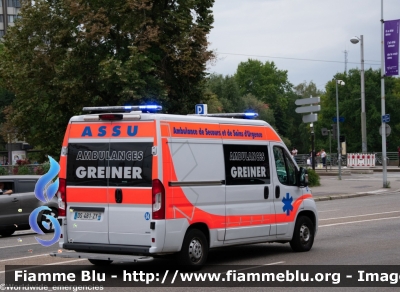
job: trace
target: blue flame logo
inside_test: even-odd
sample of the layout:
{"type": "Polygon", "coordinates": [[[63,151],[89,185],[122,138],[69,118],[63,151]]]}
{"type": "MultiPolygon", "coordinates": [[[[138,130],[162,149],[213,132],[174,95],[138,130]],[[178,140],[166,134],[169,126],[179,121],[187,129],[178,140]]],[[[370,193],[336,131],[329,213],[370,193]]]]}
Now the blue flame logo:
{"type": "MultiPolygon", "coordinates": [[[[52,157],[48,156],[50,161],[50,168],[48,172],[41,177],[40,177],[35,186],[34,193],[36,198],[44,203],[49,202],[55,195],[58,189],[59,185],[59,181],[57,176],[60,170],[60,166],[52,157]],[[53,178],[57,177],[56,179],[53,178]]],[[[61,233],[61,227],[57,219],[50,215],[44,213],[44,215],[51,223],[54,227],[54,237],[50,240],[43,240],[37,237],[34,238],[42,245],[47,247],[52,245],[58,241],[60,237],[61,233]]],[[[30,226],[32,230],[39,234],[43,235],[44,233],[41,229],[38,224],[38,219],[44,211],[52,211],[48,206],[42,206],[37,208],[30,214],[29,221],[30,226]]],[[[48,230],[50,229],[50,225],[47,221],[42,221],[42,226],[48,230]]]]}

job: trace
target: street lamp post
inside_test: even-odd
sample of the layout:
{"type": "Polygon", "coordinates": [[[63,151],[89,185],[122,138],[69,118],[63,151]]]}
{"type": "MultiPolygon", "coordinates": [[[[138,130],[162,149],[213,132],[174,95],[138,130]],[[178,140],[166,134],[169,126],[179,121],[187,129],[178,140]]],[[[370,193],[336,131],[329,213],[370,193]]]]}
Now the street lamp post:
{"type": "Polygon", "coordinates": [[[383,183],[383,187],[387,188],[389,185],[388,186],[387,175],[387,167],[386,146],[386,124],[383,120],[382,118],[385,114],[385,81],[384,76],[385,78],[384,59],[384,30],[383,7],[383,0],[381,0],[381,102],[382,136],[382,163],[383,183]]]}
{"type": "Polygon", "coordinates": [[[338,162],[339,176],[339,180],[341,180],[341,154],[340,139],[340,135],[339,116],[339,112],[338,93],[338,84],[342,85],[343,87],[345,84],[345,82],[341,80],[336,80],[335,78],[336,88],[336,107],[337,115],[336,113],[337,123],[337,133],[338,151],[338,162]]]}
{"type": "Polygon", "coordinates": [[[366,122],[365,101],[365,89],[364,68],[364,52],[363,35],[361,35],[358,39],[357,35],[349,40],[354,44],[358,44],[356,43],[360,42],[361,52],[361,123],[362,143],[362,153],[367,153],[367,139],[366,122]]]}

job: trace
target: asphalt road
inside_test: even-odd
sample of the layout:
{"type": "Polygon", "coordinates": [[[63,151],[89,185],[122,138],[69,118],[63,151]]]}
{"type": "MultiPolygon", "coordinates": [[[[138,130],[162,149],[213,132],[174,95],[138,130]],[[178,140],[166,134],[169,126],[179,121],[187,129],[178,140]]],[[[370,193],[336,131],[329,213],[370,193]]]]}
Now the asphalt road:
{"type": "MultiPolygon", "coordinates": [[[[317,202],[319,217],[319,229],[312,251],[304,253],[294,253],[288,244],[272,243],[240,246],[223,248],[210,251],[208,264],[237,266],[252,265],[247,271],[258,268],[263,265],[398,265],[400,261],[400,193],[393,191],[369,196],[337,200],[317,202]]],[[[52,265],[56,271],[58,265],[78,265],[72,269],[79,274],[80,269],[91,268],[92,266],[87,260],[77,259],[58,259],[50,257],[46,254],[59,248],[55,247],[45,248],[35,242],[35,234],[29,232],[20,232],[8,238],[0,238],[0,283],[4,283],[5,265],[52,265]]],[[[114,263],[115,270],[131,270],[135,267],[152,267],[156,268],[162,264],[171,262],[167,259],[157,259],[147,264],[114,263]]],[[[267,288],[234,288],[219,287],[215,288],[191,288],[191,290],[206,291],[226,291],[230,290],[241,291],[265,291],[267,288]]],[[[145,288],[150,291],[186,291],[190,288],[163,287],[161,288],[145,288]]],[[[142,291],[143,288],[122,287],[124,288],[106,288],[102,291],[142,291]]],[[[285,291],[320,291],[322,288],[284,288],[285,291]]],[[[339,290],[357,291],[376,291],[378,288],[341,288],[339,290]]],[[[282,288],[268,288],[271,291],[282,291],[282,288]]],[[[212,267],[206,267],[202,272],[212,271],[212,267]]],[[[379,288],[381,290],[391,290],[396,288],[379,288]]],[[[323,288],[323,290],[339,289],[339,288],[323,288]]],[[[50,238],[51,234],[45,236],[50,238]]],[[[244,268],[239,266],[239,270],[244,268]]]]}

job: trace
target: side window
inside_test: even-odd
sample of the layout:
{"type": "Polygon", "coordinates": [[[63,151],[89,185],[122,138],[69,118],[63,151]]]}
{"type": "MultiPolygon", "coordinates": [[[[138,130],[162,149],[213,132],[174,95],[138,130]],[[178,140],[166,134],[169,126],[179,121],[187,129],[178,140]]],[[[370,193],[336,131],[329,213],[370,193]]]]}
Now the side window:
{"type": "Polygon", "coordinates": [[[32,192],[34,192],[36,182],[38,181],[34,180],[19,180],[17,185],[18,187],[15,191],[19,193],[32,192]]]}
{"type": "Polygon", "coordinates": [[[295,186],[297,185],[296,174],[296,167],[293,162],[289,155],[284,149],[280,147],[274,146],[273,149],[276,168],[279,181],[283,184],[291,186],[295,186]]]}
{"type": "Polygon", "coordinates": [[[2,192],[9,190],[13,190],[14,192],[14,182],[10,182],[11,181],[7,182],[3,182],[1,183],[5,186],[1,189],[1,193],[2,192]]]}
{"type": "Polygon", "coordinates": [[[238,185],[261,184],[270,184],[270,172],[268,152],[268,147],[261,145],[223,145],[224,152],[226,185],[238,185]]]}
{"type": "Polygon", "coordinates": [[[293,162],[293,161],[287,153],[285,153],[285,158],[286,166],[288,177],[288,185],[297,186],[296,173],[296,168],[293,162]]]}

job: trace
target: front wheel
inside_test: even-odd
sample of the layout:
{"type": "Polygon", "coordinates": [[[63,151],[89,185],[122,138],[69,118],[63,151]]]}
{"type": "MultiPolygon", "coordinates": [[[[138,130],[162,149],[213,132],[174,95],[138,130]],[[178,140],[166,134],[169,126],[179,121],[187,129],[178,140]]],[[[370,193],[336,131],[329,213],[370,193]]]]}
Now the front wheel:
{"type": "Polygon", "coordinates": [[[290,240],[290,245],[293,250],[297,252],[302,252],[309,251],[312,247],[314,240],[314,236],[315,232],[314,225],[311,220],[311,219],[305,216],[300,216],[297,220],[295,225],[293,237],[291,241],[290,240]]]}
{"type": "Polygon", "coordinates": [[[182,248],[178,255],[178,260],[179,264],[185,266],[191,270],[196,270],[201,268],[201,267],[206,261],[208,254],[208,243],[204,233],[197,229],[192,229],[187,231],[182,246],[182,248]]]}

